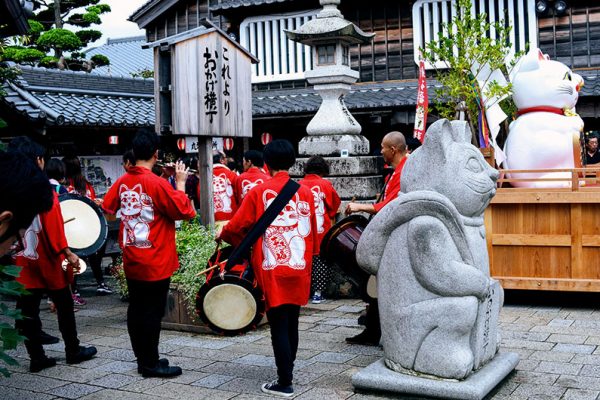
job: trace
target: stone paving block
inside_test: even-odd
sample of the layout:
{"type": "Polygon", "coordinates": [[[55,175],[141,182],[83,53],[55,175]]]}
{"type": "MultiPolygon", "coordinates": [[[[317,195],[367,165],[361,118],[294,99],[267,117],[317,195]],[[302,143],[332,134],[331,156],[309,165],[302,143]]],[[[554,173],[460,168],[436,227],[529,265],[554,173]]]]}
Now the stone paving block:
{"type": "Polygon", "coordinates": [[[592,377],[579,376],[565,375],[561,375],[557,380],[555,386],[559,386],[569,388],[589,390],[600,390],[600,378],[592,377]]]}
{"type": "Polygon", "coordinates": [[[0,380],[0,385],[20,389],[29,390],[33,390],[41,392],[48,392],[53,389],[68,384],[68,382],[54,378],[50,378],[34,374],[27,374],[15,373],[8,379],[4,379],[0,380]]]}
{"type": "Polygon", "coordinates": [[[350,397],[354,394],[352,391],[345,391],[335,390],[324,388],[314,388],[294,398],[301,400],[319,400],[328,399],[326,400],[346,399],[350,397]]]}
{"type": "Polygon", "coordinates": [[[517,370],[513,376],[512,375],[511,381],[521,384],[533,384],[549,386],[553,385],[558,379],[561,375],[547,373],[543,373],[528,371],[521,371],[517,370]]]}
{"type": "Polygon", "coordinates": [[[504,352],[509,352],[516,353],[518,354],[520,359],[528,359],[530,355],[534,353],[536,351],[535,350],[519,348],[512,348],[504,346],[500,346],[500,350],[504,352]]]}
{"type": "Polygon", "coordinates": [[[599,391],[594,391],[574,389],[568,389],[560,400],[596,400],[600,393],[599,391]]]}
{"type": "Polygon", "coordinates": [[[253,378],[258,379],[271,380],[276,376],[276,372],[274,368],[260,367],[248,365],[222,362],[217,362],[202,368],[202,372],[226,375],[232,375],[237,377],[250,379],[253,378]]]}
{"type": "Polygon", "coordinates": [[[332,325],[342,326],[349,327],[359,327],[358,323],[357,318],[331,318],[321,322],[323,323],[321,324],[332,325]]]}
{"type": "Polygon", "coordinates": [[[51,378],[55,378],[76,383],[87,383],[91,381],[106,376],[110,372],[93,369],[81,368],[77,366],[57,364],[55,367],[46,369],[37,374],[51,378]]]}
{"type": "MultiPolygon", "coordinates": [[[[600,345],[600,336],[588,336],[584,344],[595,345],[597,346],[600,345]]],[[[598,348],[595,350],[598,351],[598,348]]]]}
{"type": "Polygon", "coordinates": [[[122,338],[106,337],[101,337],[84,343],[88,345],[101,346],[107,346],[125,348],[130,347],[130,340],[122,338]]]}
{"type": "Polygon", "coordinates": [[[102,387],[116,389],[128,385],[132,383],[144,379],[140,376],[133,376],[121,374],[110,374],[101,378],[90,381],[89,384],[102,387]]]}
{"type": "Polygon", "coordinates": [[[309,330],[312,332],[331,332],[337,329],[339,327],[336,325],[329,325],[321,323],[315,325],[313,325],[315,326],[309,330]]]}
{"type": "Polygon", "coordinates": [[[132,392],[139,393],[143,393],[156,387],[164,384],[168,382],[173,382],[173,380],[168,380],[156,378],[146,378],[134,382],[120,388],[120,391],[132,392]]]}
{"type": "Polygon", "coordinates": [[[47,392],[62,398],[73,399],[78,399],[88,394],[93,393],[102,389],[101,387],[84,384],[71,383],[67,385],[52,389],[47,392]]]}
{"type": "Polygon", "coordinates": [[[383,351],[382,347],[378,346],[374,346],[354,345],[347,344],[342,347],[342,351],[346,353],[361,355],[368,355],[379,356],[380,359],[383,355],[383,351]]]}
{"type": "MultiPolygon", "coordinates": [[[[265,380],[245,378],[235,378],[217,387],[220,390],[224,390],[229,392],[262,395],[261,387],[264,383],[272,381],[272,379],[265,380]]],[[[298,385],[294,386],[295,392],[299,391],[298,385]]]]}
{"type": "Polygon", "coordinates": [[[322,377],[323,373],[320,371],[314,371],[310,369],[298,369],[294,368],[294,384],[300,385],[304,385],[308,386],[312,384],[316,380],[322,377]]]}
{"type": "Polygon", "coordinates": [[[190,338],[182,337],[183,338],[170,339],[164,343],[170,344],[189,347],[194,347],[208,349],[217,350],[225,348],[234,344],[232,341],[218,340],[211,339],[198,337],[194,338],[190,338]]]}
{"type": "Polygon", "coordinates": [[[135,362],[136,358],[132,350],[126,349],[115,349],[106,352],[102,354],[102,357],[107,358],[114,360],[121,361],[135,362]]]}
{"type": "Polygon", "coordinates": [[[501,332],[502,339],[507,339],[505,340],[512,339],[532,341],[543,342],[547,340],[552,334],[541,332],[530,332],[508,331],[505,330],[501,332]]]}
{"type": "Polygon", "coordinates": [[[561,362],[547,361],[541,361],[535,372],[540,372],[557,374],[576,375],[582,370],[583,364],[573,364],[561,362]]]}
{"type": "Polygon", "coordinates": [[[105,371],[111,373],[122,373],[129,372],[133,371],[137,373],[137,362],[113,361],[114,362],[106,363],[94,369],[100,371],[105,371]]]}
{"type": "Polygon", "coordinates": [[[565,362],[569,362],[576,356],[572,353],[565,353],[554,351],[536,351],[527,357],[531,360],[548,361],[565,362]]]}
{"type": "Polygon", "coordinates": [[[308,365],[300,367],[295,367],[295,371],[305,370],[317,373],[324,375],[336,375],[342,373],[353,366],[342,363],[335,363],[319,362],[315,362],[308,365]]]}
{"type": "Polygon", "coordinates": [[[189,385],[185,385],[168,382],[167,383],[153,388],[147,391],[146,394],[166,398],[181,400],[226,400],[235,397],[238,393],[221,390],[216,390],[189,385]]]}
{"type": "Polygon", "coordinates": [[[547,339],[548,342],[552,342],[566,344],[584,344],[588,337],[587,336],[577,335],[552,334],[547,339]]]}
{"type": "Polygon", "coordinates": [[[301,331],[305,331],[313,329],[315,326],[316,328],[316,324],[312,323],[299,322],[298,326],[298,330],[301,331]]]}
{"type": "Polygon", "coordinates": [[[0,385],[0,392],[2,400],[33,400],[31,399],[40,400],[51,400],[56,398],[56,396],[44,393],[38,393],[30,391],[7,387],[0,385]]]}
{"type": "Polygon", "coordinates": [[[364,307],[360,306],[341,306],[336,309],[336,311],[337,311],[345,313],[360,313],[364,311],[365,309],[364,307]]]}
{"type": "Polygon", "coordinates": [[[178,349],[173,351],[169,353],[169,355],[176,356],[183,356],[197,359],[202,360],[209,360],[213,362],[218,361],[230,361],[238,358],[247,354],[248,353],[227,352],[223,351],[195,348],[179,347],[178,349]]]}
{"type": "Polygon", "coordinates": [[[314,323],[320,322],[321,321],[325,319],[325,317],[319,316],[307,315],[303,315],[299,317],[299,322],[314,323]]]}
{"type": "Polygon", "coordinates": [[[243,393],[245,394],[240,394],[234,397],[233,400],[266,400],[273,399],[273,397],[265,394],[261,395],[257,394],[249,394],[243,393]]]}
{"type": "Polygon", "coordinates": [[[181,367],[184,371],[198,371],[205,367],[213,362],[210,360],[200,359],[192,357],[187,357],[173,356],[169,355],[168,359],[171,365],[177,366],[181,367]]]}
{"type": "Polygon", "coordinates": [[[332,363],[342,364],[357,356],[353,354],[333,352],[323,352],[312,358],[312,360],[317,362],[332,363]]]}
{"type": "Polygon", "coordinates": [[[520,360],[516,368],[516,369],[524,371],[533,371],[539,366],[540,362],[541,361],[535,360],[520,359],[520,360]]]}
{"type": "Polygon", "coordinates": [[[549,397],[542,397],[551,400],[558,399],[566,392],[566,388],[555,386],[544,385],[536,384],[520,384],[514,391],[511,395],[518,396],[523,396],[529,398],[533,398],[534,396],[538,396],[543,395],[549,397]]]}
{"type": "Polygon", "coordinates": [[[190,384],[194,386],[198,386],[212,389],[232,380],[236,378],[234,376],[215,374],[211,374],[200,379],[190,384]]]}
{"type": "Polygon", "coordinates": [[[359,368],[353,367],[340,374],[331,376],[327,375],[320,378],[312,382],[311,385],[315,387],[326,388],[337,390],[346,391],[353,391],[354,389],[351,382],[351,378],[355,373],[359,371],[359,368]]]}
{"type": "Polygon", "coordinates": [[[534,350],[538,351],[543,350],[548,350],[552,349],[555,345],[554,343],[541,342],[537,341],[532,341],[517,339],[503,339],[501,344],[503,347],[514,348],[518,349],[519,348],[534,350]]]}
{"type": "Polygon", "coordinates": [[[260,355],[250,354],[233,361],[235,363],[245,364],[247,365],[262,366],[266,367],[275,368],[275,360],[273,356],[266,356],[260,355]]]}
{"type": "Polygon", "coordinates": [[[575,354],[573,359],[572,362],[577,363],[587,364],[594,365],[600,365],[600,355],[575,354]]]}
{"type": "Polygon", "coordinates": [[[157,400],[159,397],[144,394],[140,393],[136,393],[128,392],[120,390],[119,391],[110,389],[104,389],[88,395],[81,398],[81,400],[116,400],[114,399],[123,400],[157,400]]]}
{"type": "Polygon", "coordinates": [[[558,343],[553,347],[552,351],[565,352],[584,354],[591,354],[597,347],[592,345],[574,344],[558,343]]]}
{"type": "Polygon", "coordinates": [[[568,327],[572,325],[574,321],[573,319],[563,319],[557,318],[552,320],[548,323],[548,327],[549,326],[568,327]]]}
{"type": "Polygon", "coordinates": [[[348,361],[348,364],[353,366],[360,367],[365,367],[369,365],[378,360],[382,356],[374,355],[360,355],[348,361]]]}
{"type": "Polygon", "coordinates": [[[584,365],[582,369],[579,374],[579,375],[583,376],[600,377],[600,365],[584,365]]]}

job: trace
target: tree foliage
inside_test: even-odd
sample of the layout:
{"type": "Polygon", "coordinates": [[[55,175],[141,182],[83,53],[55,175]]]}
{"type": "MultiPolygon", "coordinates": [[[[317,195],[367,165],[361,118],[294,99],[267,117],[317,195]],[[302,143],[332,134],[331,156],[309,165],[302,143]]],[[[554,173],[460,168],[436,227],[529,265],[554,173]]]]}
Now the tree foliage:
{"type": "MultiPolygon", "coordinates": [[[[442,85],[436,92],[434,109],[443,118],[454,119],[458,109],[464,108],[474,134],[479,130],[478,119],[479,112],[478,103],[482,94],[487,98],[502,98],[512,93],[512,88],[510,84],[504,86],[495,81],[489,81],[489,73],[484,82],[485,93],[480,92],[477,76],[486,75],[483,71],[488,68],[492,71],[499,70],[508,78],[506,61],[511,58],[512,47],[510,40],[511,26],[500,20],[490,23],[485,13],[477,14],[473,13],[471,0],[458,0],[455,4],[455,15],[449,23],[445,23],[436,40],[430,41],[422,51],[424,59],[435,66],[437,78],[442,85]],[[489,37],[491,31],[495,31],[496,38],[489,37]]],[[[516,60],[520,54],[515,54],[512,58],[516,60]]],[[[487,107],[494,105],[488,102],[487,107]]]]}
{"type": "Polygon", "coordinates": [[[102,35],[100,31],[92,29],[79,29],[101,24],[101,15],[111,11],[110,6],[106,4],[99,4],[100,0],[34,0],[37,11],[34,17],[29,21],[30,27],[30,32],[27,45],[10,51],[3,57],[7,61],[13,61],[17,63],[27,63],[51,68],[55,68],[90,71],[97,65],[107,65],[107,59],[99,58],[101,64],[97,64],[92,60],[87,60],[81,51],[90,44],[100,39],[102,35]],[[55,6],[60,7],[55,14],[55,6]],[[69,56],[64,54],[72,52],[69,56]],[[71,25],[65,28],[66,24],[71,25]]]}
{"type": "MultiPolygon", "coordinates": [[[[25,340],[12,325],[6,322],[0,322],[0,373],[6,377],[10,375],[9,370],[3,365],[13,366],[19,363],[5,352],[15,349],[20,342],[25,340]]],[[[14,266],[6,266],[0,265],[0,295],[19,296],[26,292],[22,284],[13,279],[19,276],[21,268],[14,266]]],[[[22,318],[21,312],[8,306],[4,303],[0,302],[0,315],[3,319],[17,320],[22,318]]]]}

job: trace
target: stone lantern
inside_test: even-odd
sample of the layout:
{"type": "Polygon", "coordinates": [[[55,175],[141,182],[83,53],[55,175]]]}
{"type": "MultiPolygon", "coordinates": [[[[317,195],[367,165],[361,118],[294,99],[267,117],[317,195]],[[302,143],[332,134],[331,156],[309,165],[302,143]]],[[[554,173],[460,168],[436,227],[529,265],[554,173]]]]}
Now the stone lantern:
{"type": "Polygon", "coordinates": [[[349,91],[352,84],[358,80],[360,73],[350,68],[350,57],[349,46],[355,44],[365,44],[370,43],[374,35],[365,33],[354,24],[344,19],[337,7],[341,0],[319,0],[323,8],[316,17],[294,31],[285,31],[289,39],[312,47],[314,66],[312,70],[304,73],[308,83],[314,85],[314,89],[323,99],[321,106],[307,127],[308,137],[303,138],[299,146],[299,154],[306,155],[340,156],[340,154],[357,155],[369,155],[369,142],[365,137],[360,135],[362,128],[346,107],[344,97],[349,91]]]}

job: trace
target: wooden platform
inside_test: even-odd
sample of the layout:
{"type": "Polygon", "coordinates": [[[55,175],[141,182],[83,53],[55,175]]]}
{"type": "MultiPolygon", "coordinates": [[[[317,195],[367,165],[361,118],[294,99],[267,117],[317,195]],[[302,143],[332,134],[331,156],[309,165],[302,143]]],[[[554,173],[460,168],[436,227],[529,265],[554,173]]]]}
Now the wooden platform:
{"type": "MultiPolygon", "coordinates": [[[[491,275],[500,281],[505,289],[527,289],[600,292],[600,188],[597,184],[600,169],[568,169],[572,175],[570,188],[560,189],[530,189],[501,187],[485,213],[485,222],[491,275]]],[[[515,180],[501,179],[500,184],[504,186],[515,180]]]]}

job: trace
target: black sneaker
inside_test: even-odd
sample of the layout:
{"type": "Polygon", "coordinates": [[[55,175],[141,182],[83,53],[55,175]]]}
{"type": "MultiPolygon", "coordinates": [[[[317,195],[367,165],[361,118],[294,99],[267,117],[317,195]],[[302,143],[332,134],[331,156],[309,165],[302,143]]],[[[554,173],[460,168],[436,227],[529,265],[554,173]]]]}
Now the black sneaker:
{"type": "MultiPolygon", "coordinates": [[[[161,358],[158,362],[160,367],[161,366],[168,367],[169,365],[169,360],[165,358],[161,358]]],[[[141,374],[143,372],[143,368],[142,364],[138,362],[137,372],[141,374]]]]}
{"type": "Polygon", "coordinates": [[[40,341],[42,345],[47,345],[59,343],[59,338],[51,335],[43,331],[41,331],[40,337],[40,341]]]}
{"type": "Polygon", "coordinates": [[[294,395],[293,385],[286,386],[280,385],[277,380],[271,381],[273,382],[263,384],[261,388],[261,392],[275,396],[288,398],[294,395]]]}
{"type": "Polygon", "coordinates": [[[372,334],[366,330],[355,336],[346,338],[345,341],[350,344],[355,344],[371,346],[378,346],[380,341],[380,337],[372,334]]]}
{"type": "Polygon", "coordinates": [[[86,361],[94,357],[97,353],[97,349],[93,346],[89,346],[87,347],[83,346],[79,346],[79,351],[76,353],[66,353],[66,360],[67,364],[78,364],[84,361],[86,361]]]}
{"type": "Polygon", "coordinates": [[[105,285],[107,284],[103,282],[96,287],[96,294],[100,296],[103,296],[107,294],[111,294],[113,293],[112,289],[105,285]]]}
{"type": "Polygon", "coordinates": [[[50,358],[45,356],[43,358],[37,359],[32,359],[30,362],[30,372],[39,372],[47,368],[53,367],[56,365],[56,361],[54,358],[50,358]]]}
{"type": "Polygon", "coordinates": [[[178,376],[182,374],[182,369],[177,366],[165,366],[160,364],[160,361],[155,368],[142,367],[142,377],[150,377],[167,378],[174,377],[178,376]]]}

